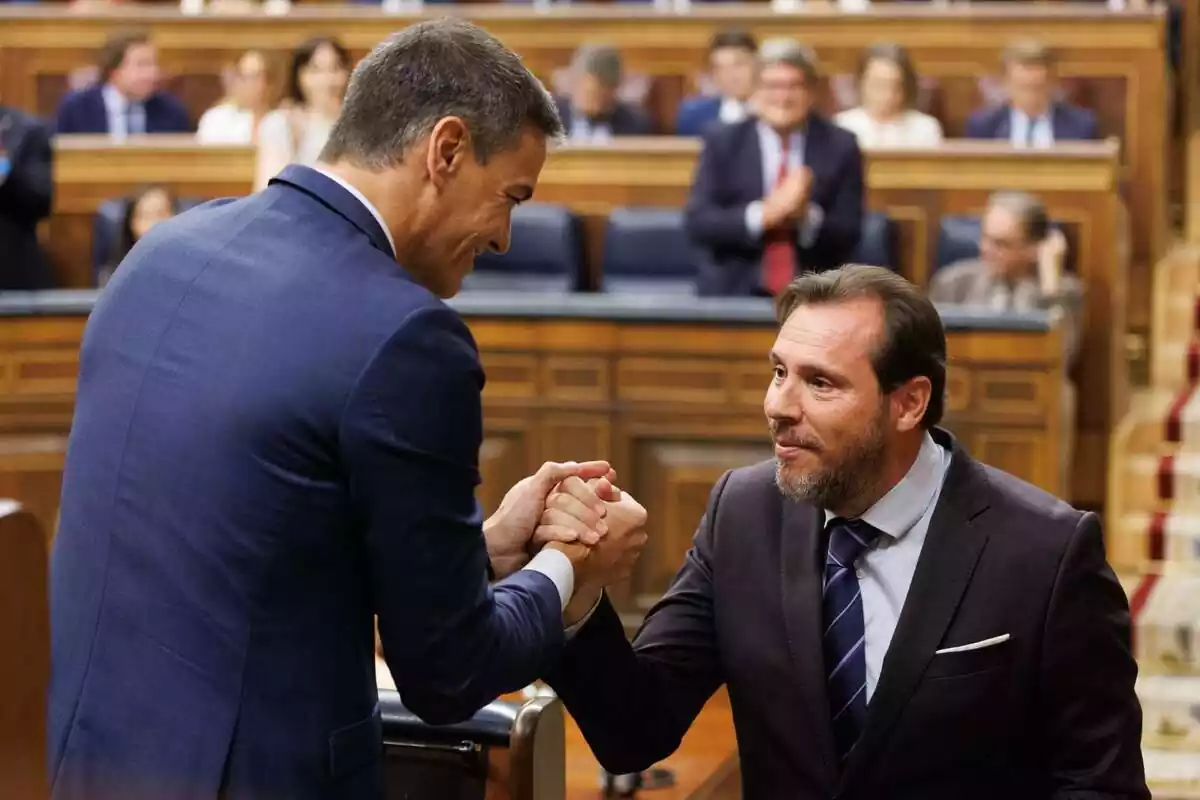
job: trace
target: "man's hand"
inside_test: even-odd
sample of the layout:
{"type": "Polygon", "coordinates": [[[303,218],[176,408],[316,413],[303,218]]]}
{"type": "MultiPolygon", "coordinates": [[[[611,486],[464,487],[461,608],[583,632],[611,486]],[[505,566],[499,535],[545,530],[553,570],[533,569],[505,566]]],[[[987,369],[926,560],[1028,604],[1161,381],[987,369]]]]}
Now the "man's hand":
{"type": "MultiPolygon", "coordinates": [[[[585,481],[604,478],[607,483],[616,478],[609,464],[603,461],[561,463],[547,462],[533,475],[518,482],[506,494],[496,512],[484,523],[483,528],[490,560],[498,578],[503,578],[522,568],[530,559],[529,548],[530,540],[546,509],[547,498],[554,489],[569,478],[576,479],[571,496],[580,506],[571,506],[583,514],[587,520],[598,523],[607,512],[606,506],[585,481]]],[[[598,541],[601,535],[593,528],[586,539],[590,544],[598,541]]]]}
{"type": "Polygon", "coordinates": [[[813,173],[808,167],[801,167],[790,171],[781,183],[771,190],[763,203],[763,220],[764,228],[769,229],[775,228],[787,222],[797,220],[810,197],[813,184],[813,173]]]}
{"type": "MultiPolygon", "coordinates": [[[[563,522],[560,515],[546,512],[534,536],[534,541],[548,541],[547,547],[560,550],[570,558],[575,568],[575,593],[564,614],[565,621],[569,625],[581,618],[594,604],[603,588],[628,579],[648,538],[644,530],[647,519],[647,512],[632,496],[619,490],[615,486],[605,489],[601,480],[596,487],[605,499],[607,532],[595,546],[589,546],[580,542],[567,543],[561,541],[563,522]]],[[[564,482],[563,491],[578,493],[577,479],[573,478],[564,482]]]]}
{"type": "Polygon", "coordinates": [[[1068,247],[1067,241],[1061,230],[1053,228],[1037,247],[1039,283],[1044,294],[1051,295],[1057,294],[1060,288],[1063,267],[1068,247]]]}

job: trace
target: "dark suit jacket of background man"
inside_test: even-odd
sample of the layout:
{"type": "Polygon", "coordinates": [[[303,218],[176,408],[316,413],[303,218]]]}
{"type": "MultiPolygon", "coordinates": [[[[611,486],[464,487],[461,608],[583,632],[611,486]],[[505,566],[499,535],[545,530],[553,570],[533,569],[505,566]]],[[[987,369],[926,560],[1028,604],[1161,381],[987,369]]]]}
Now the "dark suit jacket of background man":
{"type": "MultiPolygon", "coordinates": [[[[105,134],[110,132],[108,114],[104,101],[102,84],[68,94],[61,102],[56,112],[55,131],[61,134],[105,134]]],[[[146,134],[167,133],[193,133],[195,129],[183,104],[167,92],[157,92],[143,102],[146,134]]]]}
{"type": "MultiPolygon", "coordinates": [[[[654,134],[654,125],[650,118],[640,109],[628,103],[617,101],[607,121],[613,136],[648,136],[654,134]]],[[[556,96],[555,101],[560,116],[569,134],[573,130],[576,115],[569,98],[564,96],[556,96]]]]}
{"type": "MultiPolygon", "coordinates": [[[[764,244],[761,238],[749,235],[744,220],[746,206],[767,196],[772,186],[764,186],[763,161],[755,117],[733,124],[708,127],[685,210],[685,222],[692,241],[707,252],[701,264],[697,290],[704,295],[749,295],[759,289],[764,244]]],[[[810,248],[796,246],[798,271],[822,271],[835,268],[849,261],[861,236],[864,194],[862,155],[853,134],[814,114],[809,117],[805,131],[803,163],[813,171],[814,181],[810,201],[824,209],[824,219],[818,235],[810,248]]]]}
{"type": "Polygon", "coordinates": [[[483,375],[474,341],[459,315],[408,276],[394,261],[385,232],[365,206],[334,181],[307,167],[290,166],[262,192],[245,199],[214,201],[156,226],[131,252],[95,305],[83,340],[76,412],[65,467],[61,524],[54,545],[51,586],[53,665],[48,728],[54,797],[116,800],[216,798],[235,800],[382,797],[381,734],[375,675],[372,613],[377,613],[385,656],[409,708],[431,722],[462,720],[499,694],[523,687],[549,667],[562,643],[562,608],[557,588],[544,574],[523,570],[490,590],[477,502],[483,375]]]}
{"type": "MultiPolygon", "coordinates": [[[[1078,140],[1094,140],[1099,138],[1099,130],[1096,118],[1091,111],[1064,103],[1054,103],[1051,108],[1050,119],[1053,135],[1055,142],[1078,140]]],[[[967,120],[964,137],[974,139],[1009,139],[1012,135],[1011,119],[1012,107],[1006,104],[995,108],[982,109],[971,114],[967,120]]]]}
{"type": "MultiPolygon", "coordinates": [[[[651,611],[631,650],[607,599],[568,644],[549,682],[564,701],[602,764],[616,774],[640,770],[669,755],[713,691],[727,684],[735,719],[745,800],[843,798],[857,800],[1056,800],[1147,799],[1140,749],[1141,713],[1133,688],[1137,667],[1130,650],[1130,619],[1126,597],[1105,560],[1099,521],[1007,474],[975,462],[954,443],[952,460],[878,684],[870,702],[865,730],[841,775],[837,769],[822,653],[823,510],[783,499],[775,484],[773,461],[731,471],[717,483],[687,559],[664,598],[651,611]],[[938,655],[934,651],[1007,634],[1008,642],[976,650],[938,655]]],[[[952,443],[948,433],[933,431],[939,445],[952,443]]]]}
{"type": "Polygon", "coordinates": [[[38,243],[37,224],[50,214],[53,194],[52,151],[48,129],[41,122],[18,110],[0,106],[0,156],[7,158],[9,164],[7,176],[0,175],[0,290],[32,290],[52,288],[53,280],[49,264],[38,243]]]}

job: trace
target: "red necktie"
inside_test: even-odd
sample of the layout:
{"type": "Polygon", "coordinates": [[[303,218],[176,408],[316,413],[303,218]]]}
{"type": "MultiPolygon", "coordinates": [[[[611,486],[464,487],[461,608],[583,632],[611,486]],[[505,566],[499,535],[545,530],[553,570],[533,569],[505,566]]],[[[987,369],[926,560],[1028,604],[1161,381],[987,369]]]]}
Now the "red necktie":
{"type": "MultiPolygon", "coordinates": [[[[762,261],[762,286],[773,296],[778,295],[794,277],[796,265],[796,258],[794,238],[795,232],[789,224],[764,232],[765,244],[762,261]]],[[[782,138],[781,149],[781,160],[775,186],[779,186],[789,173],[789,158],[787,138],[782,138]]]]}

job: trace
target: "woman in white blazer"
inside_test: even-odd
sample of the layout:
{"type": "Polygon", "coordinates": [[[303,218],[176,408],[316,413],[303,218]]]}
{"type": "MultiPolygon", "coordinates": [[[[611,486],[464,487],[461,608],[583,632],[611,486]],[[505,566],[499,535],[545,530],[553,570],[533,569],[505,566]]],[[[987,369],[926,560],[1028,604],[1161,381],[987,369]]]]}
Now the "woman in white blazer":
{"type": "Polygon", "coordinates": [[[918,78],[908,53],[901,45],[885,43],[873,45],[865,50],[860,59],[857,82],[860,106],[838,113],[834,118],[838,125],[854,133],[862,148],[915,148],[937,146],[943,139],[942,127],[936,118],[915,109],[918,90],[918,78]]]}

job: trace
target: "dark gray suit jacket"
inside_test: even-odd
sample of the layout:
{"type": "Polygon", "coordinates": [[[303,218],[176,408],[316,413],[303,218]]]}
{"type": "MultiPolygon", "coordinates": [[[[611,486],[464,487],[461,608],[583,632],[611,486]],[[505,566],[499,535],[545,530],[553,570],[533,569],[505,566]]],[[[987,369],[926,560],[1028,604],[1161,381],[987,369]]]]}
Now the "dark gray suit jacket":
{"type": "Polygon", "coordinates": [[[684,565],[630,647],[607,600],[565,649],[562,662],[549,678],[604,767],[619,774],[640,770],[671,754],[706,701],[723,683],[729,690],[738,740],[745,798],[899,800],[1148,798],[1140,749],[1141,710],[1133,689],[1137,666],[1131,654],[1128,600],[1106,561],[1099,520],[1001,471],[974,462],[944,430],[933,431],[938,443],[953,449],[952,462],[870,707],[866,730],[843,770],[837,764],[830,727],[821,644],[822,511],[783,499],[775,485],[773,461],[731,471],[718,482],[684,565]],[[998,646],[940,655],[934,651],[1006,634],[1012,638],[998,646]]]}

